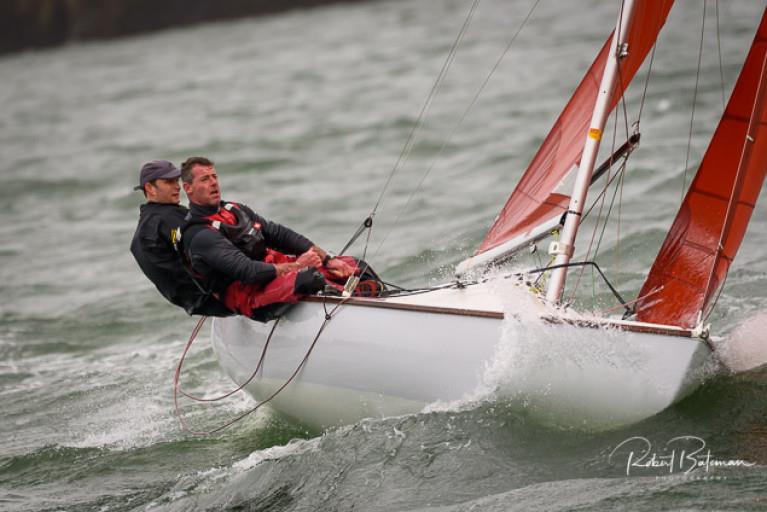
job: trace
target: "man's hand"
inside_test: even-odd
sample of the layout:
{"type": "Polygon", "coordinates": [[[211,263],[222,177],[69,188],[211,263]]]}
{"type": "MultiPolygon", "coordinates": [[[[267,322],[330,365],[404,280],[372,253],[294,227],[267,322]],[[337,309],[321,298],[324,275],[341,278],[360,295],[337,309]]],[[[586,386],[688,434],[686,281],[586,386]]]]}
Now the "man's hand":
{"type": "Polygon", "coordinates": [[[295,262],[289,263],[274,264],[277,272],[277,277],[293,271],[297,271],[309,267],[319,268],[322,265],[322,261],[318,255],[313,251],[309,250],[297,258],[295,262]]]}
{"type": "Polygon", "coordinates": [[[318,254],[311,249],[298,257],[295,263],[302,269],[308,267],[313,267],[317,268],[322,266],[322,260],[318,254]]]}
{"type": "Polygon", "coordinates": [[[347,278],[354,273],[354,267],[348,264],[342,260],[337,258],[334,258],[329,260],[326,267],[330,274],[338,278],[347,278]]]}

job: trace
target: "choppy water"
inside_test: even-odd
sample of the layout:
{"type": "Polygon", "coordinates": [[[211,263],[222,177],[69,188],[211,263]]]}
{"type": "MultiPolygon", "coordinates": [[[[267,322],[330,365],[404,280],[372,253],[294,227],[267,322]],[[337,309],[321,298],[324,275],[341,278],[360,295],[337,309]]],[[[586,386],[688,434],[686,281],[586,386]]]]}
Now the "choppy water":
{"type": "MultiPolygon", "coordinates": [[[[339,249],[373,205],[471,4],[456,0],[411,0],[325,8],[183,29],[111,42],[79,45],[0,58],[1,235],[0,264],[0,505],[3,510],[550,510],[767,510],[767,368],[763,365],[767,276],[767,198],[763,192],[746,241],[712,319],[725,352],[751,370],[715,378],[678,405],[637,425],[601,434],[537,425],[522,408],[489,398],[400,418],[373,419],[323,433],[310,431],[271,412],[262,412],[217,435],[197,439],[181,433],[174,418],[170,386],[173,368],[194,321],[164,302],[139,272],[127,250],[141,198],[130,191],[143,160],[204,154],[216,160],[226,195],[307,234],[323,246],[339,249]],[[609,455],[625,438],[646,437],[659,454],[675,436],[699,436],[716,460],[744,460],[756,465],[700,468],[691,475],[636,469],[627,478],[624,452],[609,455]]],[[[368,259],[391,279],[408,285],[439,281],[477,244],[618,15],[606,1],[543,2],[402,216],[404,204],[533,2],[483,1],[455,61],[432,106],[408,165],[397,175],[380,209],[368,259]]],[[[701,2],[678,2],[659,45],[642,120],[643,144],[634,155],[623,193],[619,243],[617,223],[609,227],[599,254],[623,293],[630,296],[637,292],[681,198],[702,7],[701,2]]],[[[690,166],[700,159],[723,106],[714,17],[708,17],[690,166]]],[[[739,0],[719,4],[724,86],[729,93],[764,5],[761,1],[739,0]]],[[[191,386],[214,393],[229,388],[203,336],[184,376],[191,386]]],[[[217,406],[187,409],[193,421],[213,425],[253,404],[244,396],[217,406]]],[[[635,119],[641,90],[630,94],[629,113],[635,119]]]]}

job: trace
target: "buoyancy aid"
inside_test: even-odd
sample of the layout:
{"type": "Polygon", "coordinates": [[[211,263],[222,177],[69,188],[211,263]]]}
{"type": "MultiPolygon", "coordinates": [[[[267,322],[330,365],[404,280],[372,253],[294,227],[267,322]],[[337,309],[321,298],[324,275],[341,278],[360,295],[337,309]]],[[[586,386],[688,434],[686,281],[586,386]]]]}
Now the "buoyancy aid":
{"type": "MultiPolygon", "coordinates": [[[[198,272],[192,264],[192,256],[184,249],[201,230],[210,229],[218,231],[249,258],[256,260],[274,264],[291,261],[289,257],[267,247],[266,240],[260,222],[251,218],[245,210],[236,203],[223,202],[216,212],[206,216],[187,214],[184,224],[174,235],[174,246],[183,260],[185,268],[199,288],[204,288],[212,295],[219,298],[231,310],[261,320],[252,314],[259,306],[255,300],[251,300],[250,296],[260,295],[261,286],[253,284],[243,284],[215,271],[210,274],[198,272]],[[251,311],[250,301],[254,303],[251,311]]],[[[283,285],[279,290],[288,290],[292,293],[295,276],[276,277],[272,287],[286,279],[291,281],[289,285],[283,285]]],[[[298,298],[288,294],[283,294],[273,294],[283,302],[294,302],[298,298]]]]}
{"type": "Polygon", "coordinates": [[[194,217],[188,215],[183,231],[194,225],[203,225],[219,231],[245,254],[252,259],[263,261],[267,254],[267,247],[261,224],[257,222],[253,222],[237,203],[225,202],[217,212],[206,217],[194,217]]]}

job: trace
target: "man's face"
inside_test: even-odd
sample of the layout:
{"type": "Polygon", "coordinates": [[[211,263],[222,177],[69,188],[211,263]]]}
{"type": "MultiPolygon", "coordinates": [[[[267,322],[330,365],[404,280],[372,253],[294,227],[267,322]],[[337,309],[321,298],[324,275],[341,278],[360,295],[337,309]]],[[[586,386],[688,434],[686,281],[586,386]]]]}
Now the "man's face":
{"type": "Polygon", "coordinates": [[[168,179],[158,179],[148,183],[145,186],[146,193],[148,202],[167,204],[179,204],[180,200],[180,189],[179,178],[170,178],[168,179]]]}
{"type": "Polygon", "coordinates": [[[220,203],[221,195],[217,176],[214,166],[193,165],[192,170],[192,182],[182,184],[190,202],[204,206],[216,206],[220,203]]]}

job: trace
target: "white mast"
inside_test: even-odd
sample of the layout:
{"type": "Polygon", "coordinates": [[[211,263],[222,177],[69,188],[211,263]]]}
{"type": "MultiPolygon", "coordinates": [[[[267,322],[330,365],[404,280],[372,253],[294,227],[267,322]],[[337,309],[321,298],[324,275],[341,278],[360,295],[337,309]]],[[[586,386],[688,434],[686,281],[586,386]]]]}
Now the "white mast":
{"type": "MultiPolygon", "coordinates": [[[[629,50],[625,44],[635,9],[636,0],[624,0],[611,43],[611,50],[606,63],[580,163],[563,230],[559,242],[552,242],[548,253],[557,257],[552,265],[568,265],[574,251],[574,244],[581,218],[588,188],[590,183],[605,124],[610,111],[610,103],[618,77],[618,61],[627,55],[629,50]]],[[[560,300],[565,284],[567,267],[553,269],[547,292],[547,299],[553,303],[560,300]]]]}

